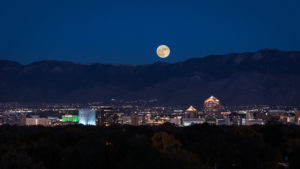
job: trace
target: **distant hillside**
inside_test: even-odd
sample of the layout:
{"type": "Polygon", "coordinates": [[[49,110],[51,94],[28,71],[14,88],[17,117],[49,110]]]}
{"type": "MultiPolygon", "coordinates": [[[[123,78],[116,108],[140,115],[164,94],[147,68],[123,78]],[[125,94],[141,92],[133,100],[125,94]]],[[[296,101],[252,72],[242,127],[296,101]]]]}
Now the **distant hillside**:
{"type": "Polygon", "coordinates": [[[300,104],[300,52],[286,52],[275,50],[262,50],[254,53],[246,53],[222,55],[213,55],[202,58],[196,58],[185,61],[172,64],[162,63],[157,63],[149,65],[130,66],[126,65],[92,64],[86,65],[69,62],[53,61],[43,61],[37,62],[27,65],[23,65],[9,61],[0,61],[0,102],[12,101],[27,102],[77,102],[104,101],[111,98],[126,99],[152,99],[156,98],[159,102],[169,104],[202,104],[203,100],[213,94],[225,104],[230,105],[271,104],[286,104],[291,105],[300,104]]]}

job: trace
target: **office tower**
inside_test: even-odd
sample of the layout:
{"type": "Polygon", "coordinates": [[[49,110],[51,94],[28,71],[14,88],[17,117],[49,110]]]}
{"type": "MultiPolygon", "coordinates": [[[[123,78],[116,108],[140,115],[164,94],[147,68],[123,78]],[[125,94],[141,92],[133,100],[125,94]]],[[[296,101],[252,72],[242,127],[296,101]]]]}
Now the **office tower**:
{"type": "Polygon", "coordinates": [[[79,112],[79,124],[88,125],[96,125],[96,115],[95,110],[89,109],[80,109],[79,112]]]}
{"type": "Polygon", "coordinates": [[[210,97],[204,101],[204,114],[211,117],[216,117],[220,115],[221,109],[220,101],[216,98],[213,96],[210,97]]]}
{"type": "Polygon", "coordinates": [[[187,109],[186,110],[184,114],[184,118],[197,118],[197,110],[192,106],[191,106],[187,109]]]}

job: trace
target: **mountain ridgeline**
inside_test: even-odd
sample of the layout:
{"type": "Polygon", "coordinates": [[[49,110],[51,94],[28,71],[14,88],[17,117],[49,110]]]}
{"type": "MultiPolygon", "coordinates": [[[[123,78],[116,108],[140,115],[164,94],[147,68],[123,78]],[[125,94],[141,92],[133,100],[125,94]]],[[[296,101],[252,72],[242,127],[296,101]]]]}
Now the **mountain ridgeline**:
{"type": "Polygon", "coordinates": [[[41,61],[26,65],[22,65],[15,62],[7,61],[0,61],[0,102],[10,102],[14,101],[32,103],[86,102],[97,101],[105,101],[113,98],[125,100],[146,99],[157,99],[159,103],[168,104],[201,104],[208,96],[213,95],[220,99],[223,104],[228,105],[243,105],[266,104],[295,105],[300,104],[300,52],[286,52],[275,50],[263,50],[253,53],[246,53],[222,55],[213,55],[202,58],[196,58],[181,62],[171,64],[159,62],[154,64],[133,66],[129,65],[124,65],[102,64],[97,63],[87,65],[69,62],[55,61],[41,61]]]}

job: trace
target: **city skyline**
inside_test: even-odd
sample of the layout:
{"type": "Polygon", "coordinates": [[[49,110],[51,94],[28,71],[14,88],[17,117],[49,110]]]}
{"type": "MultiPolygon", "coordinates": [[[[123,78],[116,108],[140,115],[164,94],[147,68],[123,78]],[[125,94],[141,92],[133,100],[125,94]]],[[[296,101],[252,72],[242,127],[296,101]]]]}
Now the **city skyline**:
{"type": "Polygon", "coordinates": [[[0,169],[300,169],[300,41],[300,0],[210,0],[205,1],[193,0],[152,0],[148,1],[134,0],[7,0],[0,3],[0,169]]]}
{"type": "Polygon", "coordinates": [[[197,106],[193,105],[188,106],[182,105],[163,106],[158,103],[144,102],[139,103],[135,102],[131,103],[125,102],[97,103],[79,104],[74,103],[70,104],[53,104],[25,105],[9,103],[0,106],[0,125],[33,126],[39,126],[50,127],[76,125],[93,126],[104,126],[106,127],[119,125],[146,126],[158,126],[166,124],[171,124],[178,127],[185,127],[202,124],[221,126],[242,126],[265,125],[272,123],[294,125],[300,125],[300,106],[270,106],[266,105],[232,106],[222,105],[220,100],[213,96],[211,96],[205,99],[202,104],[197,106]]]}

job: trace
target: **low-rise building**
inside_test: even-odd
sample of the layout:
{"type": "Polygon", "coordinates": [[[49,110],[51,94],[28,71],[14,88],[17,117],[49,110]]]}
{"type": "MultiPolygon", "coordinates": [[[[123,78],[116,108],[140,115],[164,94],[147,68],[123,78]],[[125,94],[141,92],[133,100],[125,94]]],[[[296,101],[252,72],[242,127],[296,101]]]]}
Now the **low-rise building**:
{"type": "Polygon", "coordinates": [[[201,124],[205,123],[205,119],[203,118],[183,118],[182,121],[182,125],[185,126],[191,126],[193,124],[201,124]]]}
{"type": "Polygon", "coordinates": [[[249,126],[252,125],[264,125],[264,121],[261,119],[246,119],[245,121],[245,125],[249,126]]]}
{"type": "Polygon", "coordinates": [[[21,112],[4,112],[2,115],[2,124],[13,125],[21,126],[25,125],[26,114],[21,112]]]}
{"type": "Polygon", "coordinates": [[[26,125],[29,126],[33,126],[31,125],[35,126],[39,125],[44,126],[49,126],[49,122],[48,118],[44,117],[34,116],[30,116],[32,117],[26,118],[26,125]]]}
{"type": "Polygon", "coordinates": [[[228,118],[225,118],[221,119],[216,119],[216,125],[230,125],[230,119],[228,118]]]}

